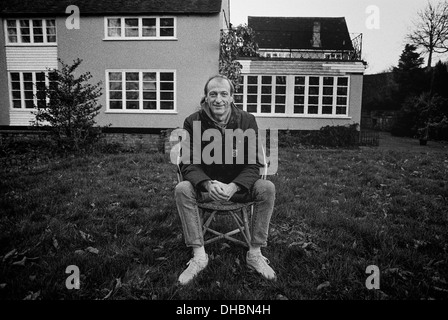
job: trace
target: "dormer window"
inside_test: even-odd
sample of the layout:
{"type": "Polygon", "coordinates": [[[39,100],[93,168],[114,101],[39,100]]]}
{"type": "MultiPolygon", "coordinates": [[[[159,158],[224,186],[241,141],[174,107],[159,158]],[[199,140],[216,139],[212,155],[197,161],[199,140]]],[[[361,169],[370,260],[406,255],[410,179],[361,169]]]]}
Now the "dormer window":
{"type": "Polygon", "coordinates": [[[110,40],[137,40],[176,39],[176,24],[175,17],[107,17],[105,20],[105,39],[110,40]]]}
{"type": "Polygon", "coordinates": [[[54,19],[6,19],[6,34],[7,44],[23,44],[27,45],[48,44],[56,44],[56,25],[54,19]]]}

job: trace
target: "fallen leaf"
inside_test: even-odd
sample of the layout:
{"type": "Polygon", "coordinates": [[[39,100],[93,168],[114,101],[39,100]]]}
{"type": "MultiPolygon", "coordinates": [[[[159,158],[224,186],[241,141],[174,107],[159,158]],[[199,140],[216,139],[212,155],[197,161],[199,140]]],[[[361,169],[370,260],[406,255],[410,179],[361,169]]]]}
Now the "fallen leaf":
{"type": "Polygon", "coordinates": [[[156,258],[155,260],[162,261],[168,260],[168,258],[164,257],[158,257],[160,258],[156,258]]]}
{"type": "Polygon", "coordinates": [[[59,247],[59,245],[57,240],[54,236],[53,238],[53,245],[55,249],[58,249],[59,247]]]}
{"type": "Polygon", "coordinates": [[[80,230],[79,231],[83,239],[90,242],[93,242],[92,237],[91,235],[80,230]]]}
{"type": "Polygon", "coordinates": [[[36,276],[34,275],[30,275],[32,276],[29,276],[30,281],[34,281],[36,278],[36,276]]]}
{"type": "Polygon", "coordinates": [[[93,247],[90,247],[90,246],[85,249],[85,250],[91,253],[98,254],[99,252],[99,250],[93,247]]]}
{"type": "Polygon", "coordinates": [[[318,285],[317,290],[321,290],[322,289],[330,286],[330,282],[329,281],[325,281],[327,282],[321,283],[322,284],[318,285]]]}
{"type": "Polygon", "coordinates": [[[36,300],[40,295],[40,291],[38,291],[34,293],[33,292],[29,292],[31,293],[22,300],[36,300]]]}
{"type": "Polygon", "coordinates": [[[9,252],[3,257],[3,261],[5,261],[10,257],[17,253],[17,251],[18,250],[14,249],[9,252]]]}
{"type": "Polygon", "coordinates": [[[230,247],[231,246],[226,243],[222,243],[221,249],[219,250],[224,250],[230,248],[230,247]]]}
{"type": "Polygon", "coordinates": [[[4,289],[6,287],[6,283],[1,283],[0,285],[0,289],[4,289]]]}
{"type": "Polygon", "coordinates": [[[25,263],[27,258],[25,257],[23,257],[23,259],[19,261],[13,262],[12,265],[21,266],[25,266],[25,263]]]}
{"type": "Polygon", "coordinates": [[[276,300],[290,300],[288,298],[280,294],[278,294],[276,298],[276,300]]]}
{"type": "Polygon", "coordinates": [[[83,250],[77,250],[76,249],[75,254],[77,254],[81,255],[85,253],[83,250]]]}

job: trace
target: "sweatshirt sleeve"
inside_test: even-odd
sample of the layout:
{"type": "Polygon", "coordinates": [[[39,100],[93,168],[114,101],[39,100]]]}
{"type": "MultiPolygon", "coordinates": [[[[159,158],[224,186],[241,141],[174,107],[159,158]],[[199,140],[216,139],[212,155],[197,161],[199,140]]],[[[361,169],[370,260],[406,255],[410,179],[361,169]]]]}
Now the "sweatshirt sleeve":
{"type": "Polygon", "coordinates": [[[256,164],[246,164],[240,174],[232,181],[236,184],[245,189],[245,191],[249,190],[258,179],[260,179],[260,168],[264,167],[260,160],[257,152],[258,144],[258,128],[255,117],[252,116],[249,123],[249,129],[255,130],[257,143],[248,146],[248,152],[256,152],[256,164]]]}
{"type": "Polygon", "coordinates": [[[184,180],[190,181],[195,188],[199,188],[202,182],[210,180],[210,178],[203,170],[200,164],[193,164],[193,137],[192,120],[188,117],[184,122],[184,129],[187,131],[189,139],[182,142],[182,149],[188,148],[189,150],[190,159],[189,163],[181,163],[180,166],[182,176],[184,180]]]}

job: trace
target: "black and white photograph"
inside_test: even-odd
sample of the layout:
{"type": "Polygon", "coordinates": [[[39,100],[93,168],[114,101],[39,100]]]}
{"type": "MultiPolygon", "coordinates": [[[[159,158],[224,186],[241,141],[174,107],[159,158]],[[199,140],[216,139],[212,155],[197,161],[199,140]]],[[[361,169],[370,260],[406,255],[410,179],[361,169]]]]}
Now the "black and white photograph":
{"type": "MultiPolygon", "coordinates": [[[[34,301],[136,301],[144,308],[152,307],[168,317],[282,317],[314,301],[374,301],[448,301],[448,0],[94,0],[0,0],[0,303],[34,301]]],[[[316,314],[326,309],[313,304],[316,314]]]]}

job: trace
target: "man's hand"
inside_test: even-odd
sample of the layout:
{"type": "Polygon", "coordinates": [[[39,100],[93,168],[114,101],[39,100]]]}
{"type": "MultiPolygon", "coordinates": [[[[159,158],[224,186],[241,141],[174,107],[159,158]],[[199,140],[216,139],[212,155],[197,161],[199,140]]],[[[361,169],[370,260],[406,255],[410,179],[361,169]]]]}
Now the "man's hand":
{"type": "Polygon", "coordinates": [[[204,183],[204,188],[208,191],[211,198],[216,201],[228,201],[238,190],[238,186],[234,183],[227,184],[214,180],[210,180],[204,183]]]}

